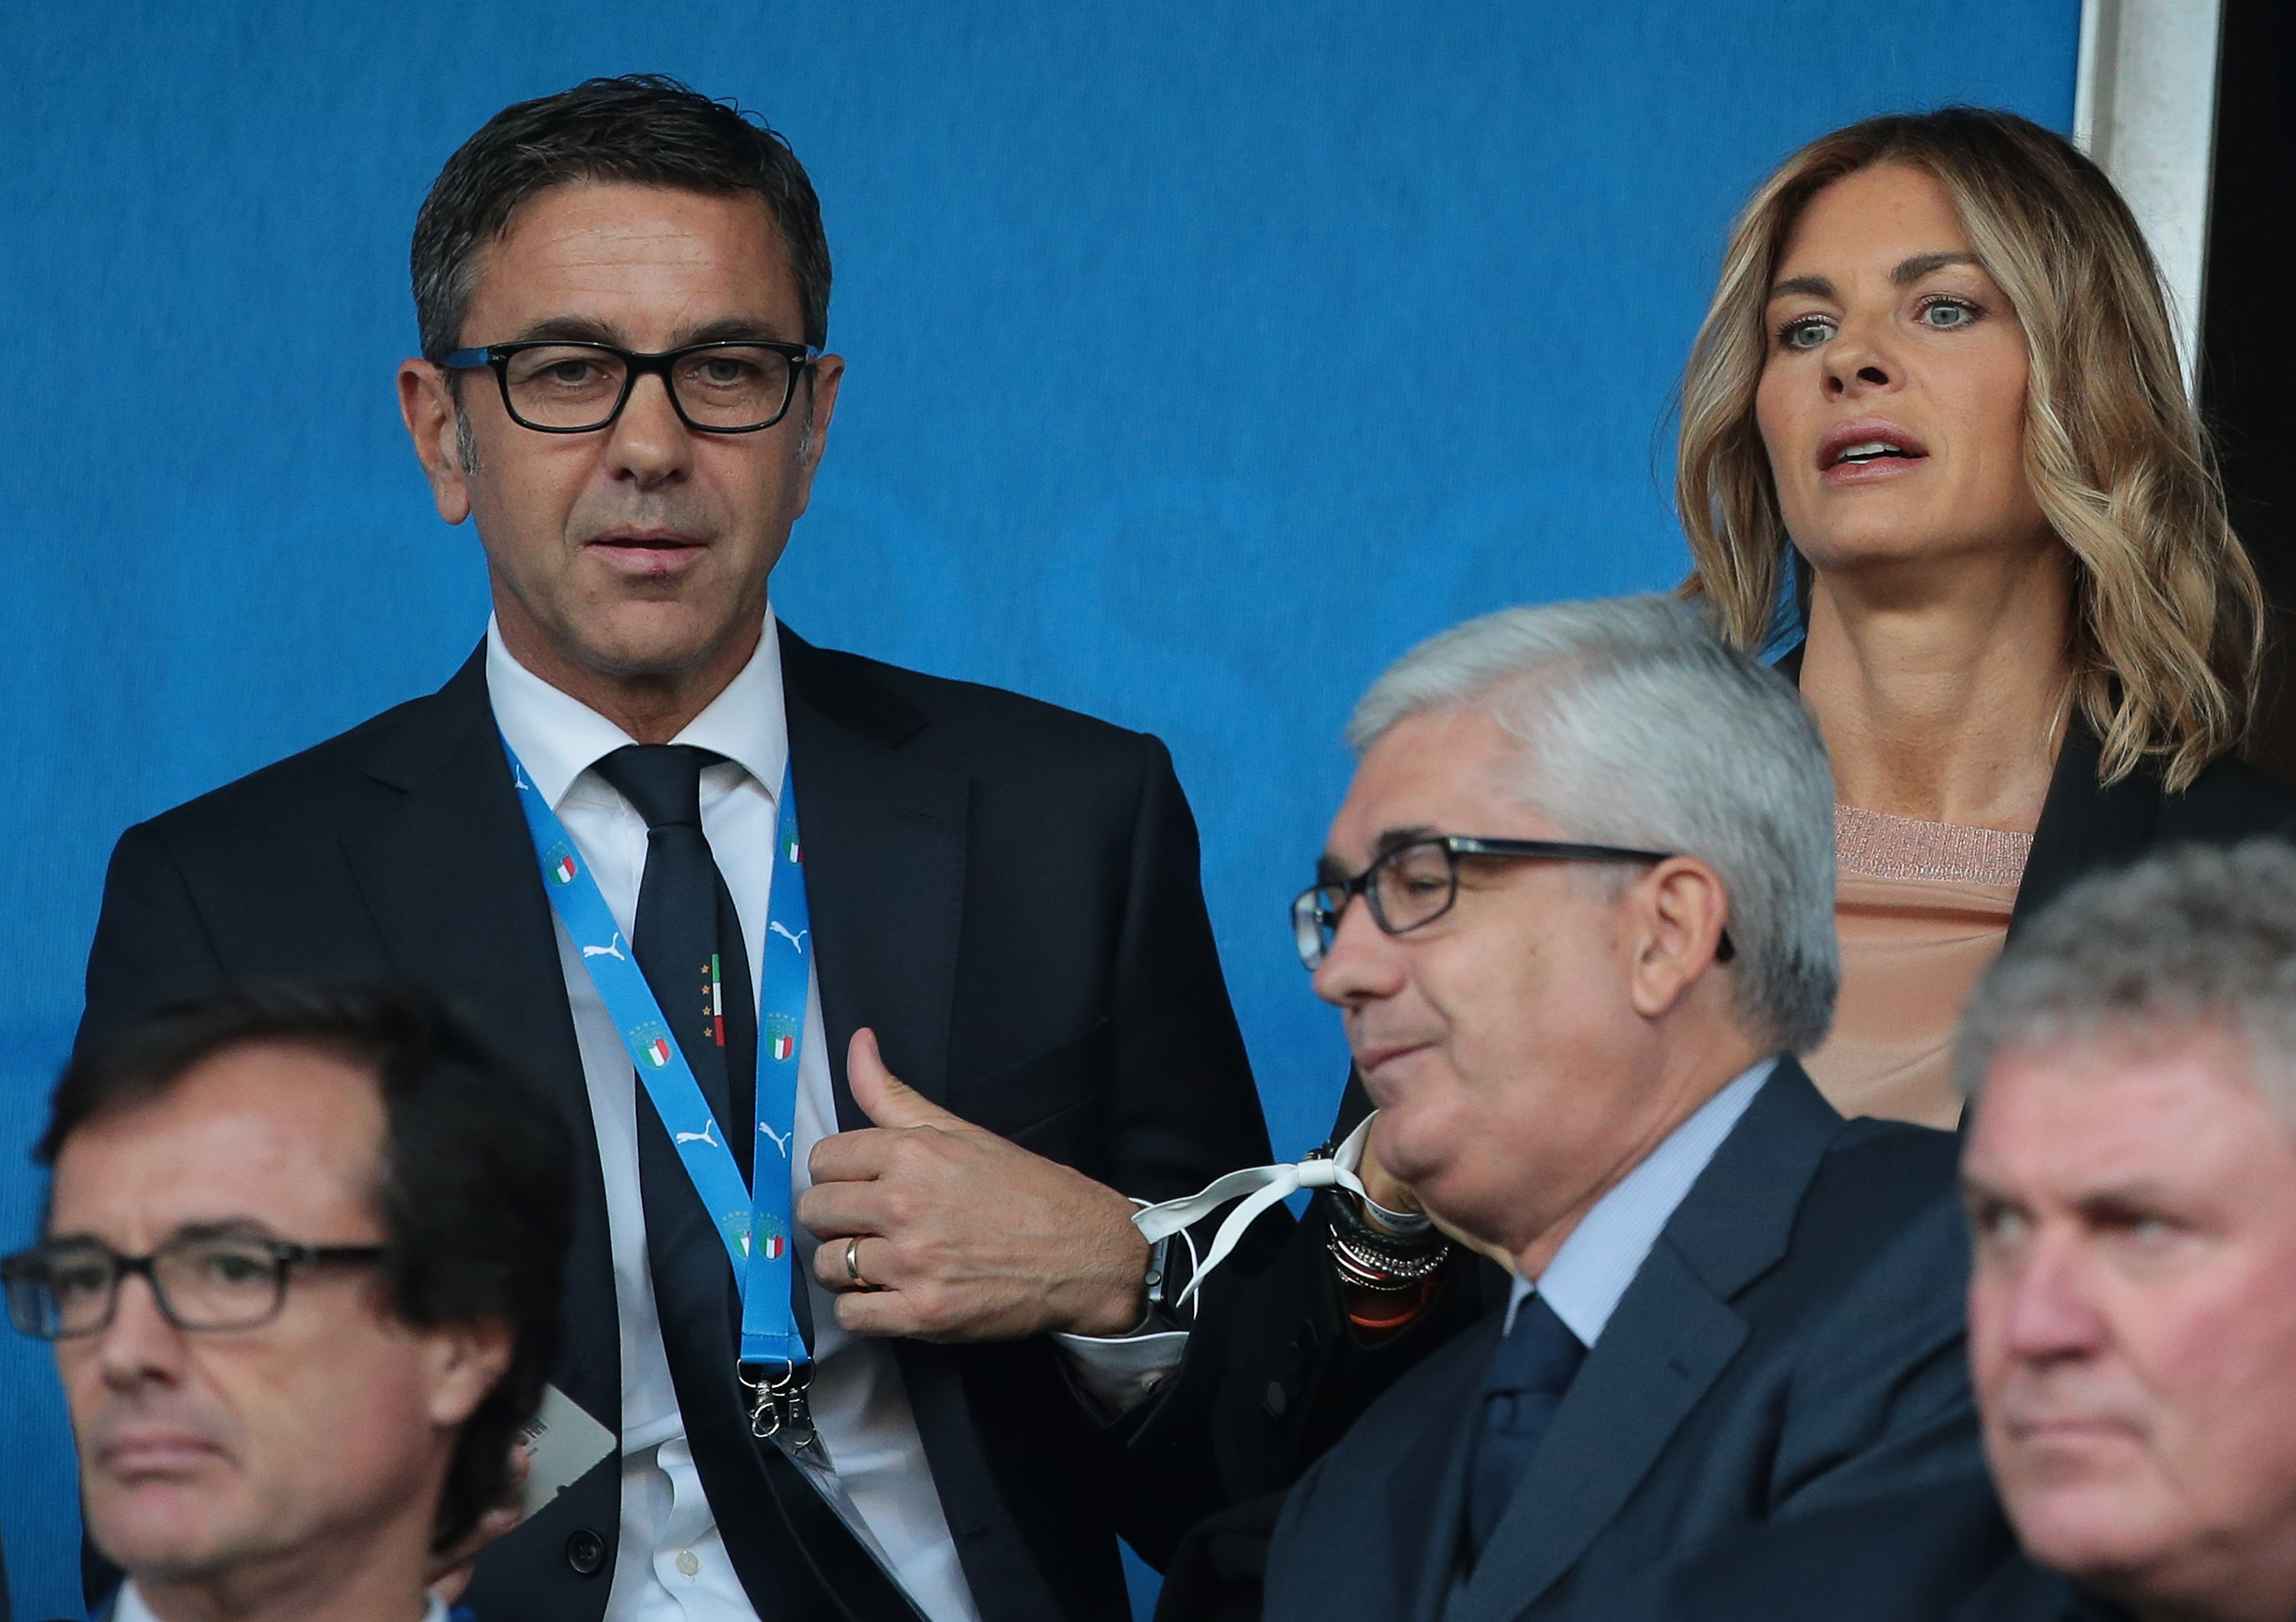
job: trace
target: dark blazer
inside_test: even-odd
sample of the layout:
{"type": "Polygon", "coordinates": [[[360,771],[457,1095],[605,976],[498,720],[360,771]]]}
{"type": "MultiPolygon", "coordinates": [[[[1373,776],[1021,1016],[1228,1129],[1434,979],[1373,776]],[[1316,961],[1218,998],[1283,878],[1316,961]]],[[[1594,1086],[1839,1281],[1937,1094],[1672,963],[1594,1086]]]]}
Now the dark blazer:
{"type": "Polygon", "coordinates": [[[1480,1382],[1500,1339],[1496,1317],[1446,1347],[1390,1389],[1292,1491],[1269,1554],[1266,1610],[1272,1622],[1501,1622],[1567,1616],[1604,1619],[1651,1614],[1670,1564],[1748,1527],[1979,1469],[1976,1423],[1964,1364],[1963,1301],[1967,1255],[1954,1184],[1956,1140],[1949,1135],[1892,1123],[1842,1121],[1791,1060],[1783,1061],[1671,1217],[1581,1368],[1470,1583],[1452,1596],[1471,1446],[1480,1415],[1480,1382]]]}
{"type": "MultiPolygon", "coordinates": [[[[873,1026],[894,1072],[956,1113],[1130,1194],[1161,1200],[1270,1152],[1201,899],[1195,829],[1164,749],[1155,741],[1013,695],[814,648],[783,628],[780,645],[794,775],[802,785],[821,997],[840,1126],[865,1126],[845,1078],[845,1048],[857,1026],[873,1026]]],[[[443,690],[126,832],[113,856],[89,968],[83,1036],[111,1029],[152,1005],[218,982],[390,972],[423,979],[459,999],[504,1053],[557,1091],[582,1157],[564,1351],[555,1381],[610,1429],[619,1429],[619,1335],[596,1141],[551,919],[488,701],[481,650],[443,690]]],[[[904,1380],[970,1586],[988,1618],[1122,1618],[1128,1614],[1115,1533],[1155,1559],[1215,1498],[1206,1448],[1171,1400],[1133,1425],[1104,1429],[1086,1415],[1046,1340],[983,1346],[898,1345],[904,1380]]],[[[697,1461],[736,1568],[762,1618],[900,1615],[904,1610],[853,1541],[773,1450],[750,1445],[732,1369],[737,1314],[731,1272],[697,1198],[684,1234],[649,1233],[654,1253],[703,1270],[726,1310],[715,1322],[665,1323],[726,1369],[709,1389],[678,1390],[697,1461]]],[[[491,1622],[597,1618],[607,1600],[619,1517],[619,1467],[609,1459],[481,1559],[471,1602],[491,1622]]]]}
{"type": "Polygon", "coordinates": [[[2064,1576],[2033,1564],[2021,1551],[1988,1479],[1982,1474],[1819,1512],[1730,1541],[1680,1568],[1670,1583],[1665,1622],[2116,1622],[2128,1613],[2078,1589],[2064,1576]]]}
{"type": "Polygon", "coordinates": [[[2130,864],[2152,850],[2188,843],[2230,845],[2258,835],[2296,840],[2296,792],[2241,760],[2225,756],[2210,764],[2186,790],[2174,794],[2164,789],[2158,768],[2149,763],[2110,788],[2098,782],[2099,739],[2077,716],[2060,750],[2013,914],[2012,934],[2083,875],[2130,864]]]}

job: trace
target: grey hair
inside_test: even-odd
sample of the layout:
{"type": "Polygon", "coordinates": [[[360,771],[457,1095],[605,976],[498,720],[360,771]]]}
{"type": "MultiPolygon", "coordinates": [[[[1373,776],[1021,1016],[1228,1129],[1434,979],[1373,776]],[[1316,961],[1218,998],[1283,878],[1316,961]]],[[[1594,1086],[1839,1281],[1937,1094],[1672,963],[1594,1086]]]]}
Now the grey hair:
{"type": "Polygon", "coordinates": [[[2214,1027],[2245,1043],[2253,1082],[2281,1117],[2296,1127],[2296,851],[2277,840],[2256,839],[2233,848],[2185,846],[2076,883],[2008,946],[1980,985],[1961,1020],[1955,1053],[1956,1083],[1972,1099],[2003,1051],[2071,1041],[2214,1027]]]}
{"type": "Polygon", "coordinates": [[[1741,1025],[1788,1053],[1809,1052],[1829,1029],[1841,974],[1835,929],[1833,784],[1824,745],[1791,684],[1724,643],[1700,612],[1669,597],[1642,597],[1513,608],[1466,622],[1421,644],[1387,670],[1356,707],[1346,738],[1360,752],[1400,722],[1424,712],[1480,707],[1524,747],[1521,803],[1572,840],[1693,855],[1718,872],[1727,893],[1729,930],[1739,954],[1734,1006],[1741,1025]]]}

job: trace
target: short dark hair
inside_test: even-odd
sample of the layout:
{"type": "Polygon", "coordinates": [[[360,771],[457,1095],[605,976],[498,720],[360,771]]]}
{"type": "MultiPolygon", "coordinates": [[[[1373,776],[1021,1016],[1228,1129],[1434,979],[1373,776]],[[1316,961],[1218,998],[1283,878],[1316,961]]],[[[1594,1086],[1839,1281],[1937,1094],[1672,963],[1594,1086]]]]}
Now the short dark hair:
{"type": "Polygon", "coordinates": [[[832,272],[817,196],[784,137],[729,102],[712,101],[666,75],[591,78],[567,91],[512,105],[493,117],[448,159],[422,207],[412,242],[411,269],[422,354],[437,363],[459,348],[462,324],[472,291],[472,266],[481,250],[500,238],[519,205],[550,187],[583,181],[628,182],[721,196],[752,193],[766,201],[790,264],[802,315],[804,343],[825,347],[832,272]]]}
{"type": "Polygon", "coordinates": [[[365,981],[222,990],[172,1005],[81,1050],[62,1075],[35,1157],[48,1167],[81,1126],[163,1096],[191,1069],[223,1053],[256,1044],[301,1047],[336,1057],[373,1076],[388,1118],[375,1206],[386,1229],[381,1272],[391,1312],[415,1328],[500,1319],[512,1330],[512,1356],[504,1374],[462,1427],[438,1510],[432,1544],[441,1552],[465,1538],[483,1513],[510,1497],[509,1450],[536,1410],[562,1338],[562,1291],[572,1229],[572,1136],[558,1108],[487,1049],[435,993],[406,984],[365,981]]]}

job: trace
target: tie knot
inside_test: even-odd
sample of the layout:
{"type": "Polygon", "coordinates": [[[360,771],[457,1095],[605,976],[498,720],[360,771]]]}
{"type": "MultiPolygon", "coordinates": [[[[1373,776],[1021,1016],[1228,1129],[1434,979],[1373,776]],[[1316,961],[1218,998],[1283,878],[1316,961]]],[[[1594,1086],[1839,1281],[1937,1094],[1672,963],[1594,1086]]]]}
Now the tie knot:
{"type": "Polygon", "coordinates": [[[688,745],[627,745],[595,762],[595,769],[636,809],[651,830],[669,826],[701,827],[700,782],[701,770],[722,757],[688,745]]]}
{"type": "Polygon", "coordinates": [[[1486,1394],[1529,1393],[1558,1396],[1567,1389],[1587,1352],[1583,1345],[1543,1298],[1534,1293],[1524,1298],[1484,1380],[1486,1394]]]}

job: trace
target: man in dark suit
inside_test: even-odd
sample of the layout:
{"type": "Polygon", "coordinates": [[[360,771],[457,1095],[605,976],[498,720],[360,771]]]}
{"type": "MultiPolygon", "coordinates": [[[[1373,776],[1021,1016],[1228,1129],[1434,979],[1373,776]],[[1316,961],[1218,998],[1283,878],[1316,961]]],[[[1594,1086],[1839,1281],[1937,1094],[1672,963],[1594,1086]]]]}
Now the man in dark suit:
{"type": "Polygon", "coordinates": [[[1969,1309],[1971,1355],[1990,1474],[1846,1507],[1716,1550],[1676,1577],[1675,1617],[1816,1622],[2071,1622],[2115,1618],[2284,1622],[2296,1611],[2296,851],[2260,840],[2229,851],[2189,846],[2077,885],[2011,945],[1975,996],[1957,1042],[1956,1076],[1973,1106],[1962,1171],[1975,1257],[1969,1309]]]}
{"type": "Polygon", "coordinates": [[[1824,1035],[1839,973],[1832,918],[1832,792],[1822,747],[1789,686],[1718,642],[1687,607],[1644,599],[1510,610],[1458,628],[1408,655],[1365,697],[1349,732],[1362,758],[1300,919],[1318,993],[1341,1008],[1357,1064],[1376,1104],[1375,1154],[1448,1229],[1510,1260],[1518,1278],[1507,1309],[1406,1374],[1299,1483],[1278,1526],[1266,1576],[1269,1618],[1471,1619],[1647,1615],[1669,1563],[1743,1528],[1974,1469],[1976,1431],[1962,1358],[1964,1263],[1948,1134],[1838,1117],[1791,1057],[1824,1035]]]}
{"type": "Polygon", "coordinates": [[[578,1225],[558,1386],[605,1429],[603,1460],[554,1458],[546,1506],[480,1558],[469,1597],[485,1618],[1119,1618],[1127,1610],[1115,1533],[1153,1556],[1208,1501],[1210,1470],[1176,1394],[1146,1400],[1187,1338],[1151,1312],[1162,1278],[1130,1212],[1268,1152],[1201,900],[1193,821],[1158,742],[1013,696],[814,648],[775,620],[767,587],[826,443],[843,363],[825,352],[829,258],[811,184],[780,137],[668,80],[602,80],[504,111],[448,161],[418,220],[412,263],[423,355],[399,370],[402,412],[445,520],[475,519],[496,608],[484,643],[444,690],[126,833],[115,852],[89,969],[86,1033],[110,1030],[152,1002],[209,983],[390,968],[455,995],[494,1043],[553,1087],[578,1141],[578,1225]],[[753,1344],[810,1346],[809,1413],[787,1395],[802,1352],[775,1361],[753,1344]],[[742,1209],[705,1206],[694,1177],[737,1180],[742,1209]],[[684,1093],[636,1076],[685,1066],[684,1093]]]}

